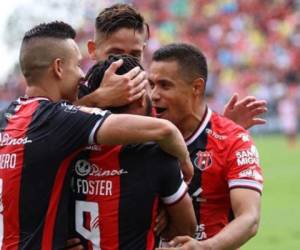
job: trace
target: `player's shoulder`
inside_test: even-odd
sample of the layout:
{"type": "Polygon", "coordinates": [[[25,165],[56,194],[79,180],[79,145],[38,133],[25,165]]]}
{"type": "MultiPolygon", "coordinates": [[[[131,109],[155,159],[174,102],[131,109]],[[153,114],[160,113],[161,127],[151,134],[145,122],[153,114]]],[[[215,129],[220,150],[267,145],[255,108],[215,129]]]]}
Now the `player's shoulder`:
{"type": "Polygon", "coordinates": [[[215,112],[213,112],[211,120],[212,126],[211,125],[212,130],[218,134],[232,138],[233,136],[237,136],[242,133],[243,134],[249,134],[247,130],[246,130],[241,126],[233,121],[227,118],[222,115],[215,112]]]}
{"type": "Polygon", "coordinates": [[[152,161],[166,159],[174,159],[176,158],[167,153],[163,151],[157,143],[153,142],[146,142],[148,143],[130,144],[123,146],[122,151],[124,153],[135,155],[136,157],[140,157],[149,161],[152,161]]]}

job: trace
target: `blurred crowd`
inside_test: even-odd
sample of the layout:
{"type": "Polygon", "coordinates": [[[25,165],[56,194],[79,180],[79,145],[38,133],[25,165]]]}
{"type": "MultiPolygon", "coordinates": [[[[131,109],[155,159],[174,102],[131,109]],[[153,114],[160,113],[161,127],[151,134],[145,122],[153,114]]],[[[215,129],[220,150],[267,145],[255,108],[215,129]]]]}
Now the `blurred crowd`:
{"type": "MultiPolygon", "coordinates": [[[[209,61],[209,79],[207,85],[207,97],[213,109],[221,112],[223,106],[234,92],[239,93],[240,97],[251,95],[267,100],[269,111],[267,115],[268,123],[261,131],[278,131],[284,123],[286,115],[294,116],[296,124],[299,119],[300,79],[300,0],[164,0],[132,0],[124,2],[133,4],[144,16],[150,27],[151,36],[148,42],[145,57],[145,67],[150,60],[152,52],[163,44],[180,41],[194,43],[203,50],[209,61]]],[[[85,71],[92,63],[87,56],[86,41],[92,38],[94,20],[100,8],[110,5],[113,1],[102,1],[88,0],[85,9],[85,21],[79,25],[77,40],[84,56],[83,65],[85,71]]],[[[0,109],[6,106],[9,101],[24,93],[24,82],[17,65],[4,84],[0,85],[0,109]]]]}

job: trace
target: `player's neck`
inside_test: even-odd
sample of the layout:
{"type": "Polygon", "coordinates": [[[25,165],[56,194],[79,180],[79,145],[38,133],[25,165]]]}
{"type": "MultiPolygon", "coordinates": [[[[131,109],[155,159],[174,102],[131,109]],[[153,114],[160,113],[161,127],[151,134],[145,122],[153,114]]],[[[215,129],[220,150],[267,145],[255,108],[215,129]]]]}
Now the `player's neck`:
{"type": "Polygon", "coordinates": [[[198,128],[200,124],[203,120],[203,118],[206,113],[207,106],[204,102],[202,105],[197,105],[195,109],[195,110],[188,115],[182,123],[182,124],[178,126],[178,127],[182,134],[185,139],[186,139],[193,135],[198,128]]]}
{"type": "Polygon", "coordinates": [[[51,83],[46,84],[48,85],[40,84],[33,84],[27,87],[25,93],[26,96],[31,97],[36,97],[41,96],[46,97],[55,102],[60,100],[61,98],[58,91],[57,92],[54,88],[48,87],[51,86],[51,83]]]}

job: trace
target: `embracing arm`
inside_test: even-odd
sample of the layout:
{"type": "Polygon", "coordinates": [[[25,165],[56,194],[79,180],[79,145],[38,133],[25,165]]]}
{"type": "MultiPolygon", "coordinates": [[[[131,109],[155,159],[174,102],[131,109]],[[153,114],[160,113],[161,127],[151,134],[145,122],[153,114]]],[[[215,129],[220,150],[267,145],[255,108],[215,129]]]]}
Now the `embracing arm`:
{"type": "Polygon", "coordinates": [[[116,144],[120,144],[141,143],[151,141],[156,141],[164,151],[178,158],[181,166],[181,168],[187,181],[191,179],[193,174],[193,168],[185,142],[179,130],[170,122],[166,120],[155,118],[136,115],[131,115],[121,114],[115,115],[113,114],[108,116],[97,132],[97,143],[112,145],[116,144]]]}
{"type": "Polygon", "coordinates": [[[248,189],[231,189],[230,196],[233,210],[234,210],[235,219],[226,226],[217,234],[213,237],[209,239],[202,241],[198,241],[188,236],[182,236],[176,237],[169,243],[172,247],[164,248],[158,248],[157,250],[229,250],[235,250],[246,242],[252,237],[256,234],[258,227],[260,216],[260,195],[258,192],[248,189]]]}
{"type": "MultiPolygon", "coordinates": [[[[207,240],[200,242],[203,246],[209,248],[203,248],[204,249],[225,250],[232,250],[236,249],[241,246],[257,233],[260,217],[260,211],[261,195],[256,191],[249,189],[235,188],[230,191],[230,195],[231,203],[235,218],[217,234],[213,237],[207,240]]],[[[203,249],[202,248],[200,246],[199,250],[203,249]]]]}

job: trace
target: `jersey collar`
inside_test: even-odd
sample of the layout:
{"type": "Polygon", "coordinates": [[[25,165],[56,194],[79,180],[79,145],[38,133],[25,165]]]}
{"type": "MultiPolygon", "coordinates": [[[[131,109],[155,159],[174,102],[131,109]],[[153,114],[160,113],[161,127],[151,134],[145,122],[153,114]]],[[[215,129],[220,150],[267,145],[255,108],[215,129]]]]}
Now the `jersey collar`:
{"type": "Polygon", "coordinates": [[[205,129],[207,125],[210,120],[212,113],[211,109],[207,107],[204,115],[198,127],[195,131],[190,137],[186,139],[186,145],[188,146],[192,144],[199,136],[204,130],[205,129]]]}

